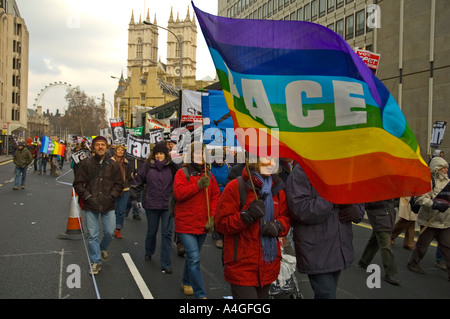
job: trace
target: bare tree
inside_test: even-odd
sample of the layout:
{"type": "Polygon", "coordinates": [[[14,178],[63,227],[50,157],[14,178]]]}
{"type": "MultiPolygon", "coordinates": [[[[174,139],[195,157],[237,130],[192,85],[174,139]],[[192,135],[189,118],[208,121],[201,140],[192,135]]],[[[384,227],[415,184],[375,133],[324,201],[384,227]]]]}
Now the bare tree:
{"type": "Polygon", "coordinates": [[[82,136],[98,135],[102,124],[105,120],[105,112],[104,108],[97,104],[94,97],[90,97],[83,91],[81,91],[79,87],[68,89],[65,98],[68,103],[68,108],[63,119],[64,123],[72,134],[76,134],[82,136]]]}

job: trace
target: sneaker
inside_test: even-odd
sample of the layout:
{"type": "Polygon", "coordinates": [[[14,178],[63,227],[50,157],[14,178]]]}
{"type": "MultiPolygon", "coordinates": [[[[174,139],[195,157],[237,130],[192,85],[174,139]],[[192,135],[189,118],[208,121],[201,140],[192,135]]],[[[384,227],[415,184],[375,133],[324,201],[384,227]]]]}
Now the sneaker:
{"type": "Polygon", "coordinates": [[[102,261],[109,261],[109,255],[107,250],[102,250],[101,253],[101,257],[102,261]]]}
{"type": "Polygon", "coordinates": [[[13,190],[19,190],[19,187],[15,186],[14,188],[13,186],[13,190]]]}
{"type": "Polygon", "coordinates": [[[182,288],[185,295],[189,295],[189,296],[194,294],[193,291],[193,290],[192,286],[182,284],[181,287],[182,288]]]}
{"type": "Polygon", "coordinates": [[[23,186],[22,184],[21,189],[24,190],[25,188],[24,184],[23,186]]]}
{"type": "Polygon", "coordinates": [[[121,233],[119,229],[116,229],[115,232],[115,237],[119,239],[123,239],[123,235],[122,237],[121,233]]]}
{"type": "Polygon", "coordinates": [[[101,265],[97,263],[93,263],[92,265],[91,263],[91,266],[89,270],[89,274],[92,275],[92,274],[97,275],[101,269],[101,265]]]}
{"type": "Polygon", "coordinates": [[[167,268],[162,269],[162,273],[168,274],[172,274],[172,271],[170,267],[165,267],[167,268]]]}

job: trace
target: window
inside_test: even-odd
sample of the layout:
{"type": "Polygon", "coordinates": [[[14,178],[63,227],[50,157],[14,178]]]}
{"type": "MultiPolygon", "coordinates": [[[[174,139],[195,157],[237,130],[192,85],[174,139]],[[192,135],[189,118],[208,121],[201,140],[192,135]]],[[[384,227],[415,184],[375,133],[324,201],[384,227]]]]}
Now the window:
{"type": "Polygon", "coordinates": [[[326,14],[327,4],[327,0],[319,0],[319,17],[321,17],[325,15],[326,14]]]}
{"type": "Polygon", "coordinates": [[[267,18],[267,4],[264,4],[263,7],[263,13],[262,18],[265,19],[267,18]]]}
{"type": "Polygon", "coordinates": [[[290,16],[290,20],[294,21],[295,19],[296,21],[296,12],[294,12],[296,11],[292,12],[290,16]]]}
{"type": "Polygon", "coordinates": [[[356,36],[358,36],[362,34],[364,34],[365,24],[365,11],[364,9],[356,13],[356,36]]]}
{"type": "Polygon", "coordinates": [[[333,31],[335,31],[335,27],[334,23],[330,23],[332,24],[327,25],[327,29],[328,28],[333,31]]]}
{"type": "Polygon", "coordinates": [[[344,0],[336,0],[336,9],[337,9],[343,6],[344,4],[344,0]]]}
{"type": "Polygon", "coordinates": [[[318,15],[317,0],[313,0],[311,3],[311,21],[312,21],[316,20],[318,15]]]}
{"type": "Polygon", "coordinates": [[[336,28],[335,32],[341,35],[342,36],[344,36],[344,21],[343,19],[336,21],[336,28]]]}
{"type": "Polygon", "coordinates": [[[301,8],[297,10],[297,20],[302,21],[303,19],[303,8],[301,8]]]}
{"type": "Polygon", "coordinates": [[[180,57],[181,52],[180,51],[180,46],[178,40],[176,43],[176,48],[175,52],[176,50],[175,55],[176,57],[180,57]]]}
{"type": "Polygon", "coordinates": [[[276,13],[278,9],[278,2],[282,0],[273,0],[273,12],[276,13]]]}
{"type": "Polygon", "coordinates": [[[269,0],[268,5],[268,16],[269,18],[272,14],[273,6],[273,1],[271,0],[269,0]]]}
{"type": "Polygon", "coordinates": [[[304,6],[304,21],[310,21],[311,16],[310,5],[311,4],[308,4],[304,6]]]}
{"type": "Polygon", "coordinates": [[[136,58],[138,59],[142,59],[143,57],[143,48],[142,39],[140,38],[139,37],[136,49],[136,58]]]}
{"type": "Polygon", "coordinates": [[[289,0],[284,0],[284,7],[288,7],[289,5],[289,0]]]}
{"type": "Polygon", "coordinates": [[[345,37],[346,39],[350,39],[354,37],[354,15],[350,15],[345,18],[345,26],[346,30],[345,33],[345,37]]]}
{"type": "Polygon", "coordinates": [[[283,9],[283,2],[286,0],[278,0],[279,2],[279,4],[278,9],[281,10],[283,9]]]}
{"type": "Polygon", "coordinates": [[[333,11],[334,11],[335,0],[327,0],[328,4],[327,5],[327,12],[329,13],[333,11]]]}

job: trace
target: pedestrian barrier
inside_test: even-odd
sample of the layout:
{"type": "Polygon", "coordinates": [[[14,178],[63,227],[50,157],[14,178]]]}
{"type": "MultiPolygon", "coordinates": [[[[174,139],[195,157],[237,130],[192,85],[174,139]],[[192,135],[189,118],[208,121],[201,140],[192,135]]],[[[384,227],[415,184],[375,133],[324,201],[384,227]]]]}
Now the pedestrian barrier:
{"type": "Polygon", "coordinates": [[[61,233],[56,236],[59,239],[81,239],[83,234],[82,227],[82,223],[81,218],[79,213],[81,209],[78,203],[78,196],[73,188],[72,190],[72,194],[70,207],[68,221],[66,231],[61,233]]]}

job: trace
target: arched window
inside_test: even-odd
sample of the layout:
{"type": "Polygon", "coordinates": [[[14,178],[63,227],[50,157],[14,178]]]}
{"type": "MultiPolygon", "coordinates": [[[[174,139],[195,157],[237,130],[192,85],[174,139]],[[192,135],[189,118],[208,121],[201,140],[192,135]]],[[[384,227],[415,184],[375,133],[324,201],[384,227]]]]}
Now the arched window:
{"type": "Polygon", "coordinates": [[[142,59],[143,57],[143,48],[142,39],[140,38],[139,37],[137,45],[136,54],[137,59],[142,59]]]}

